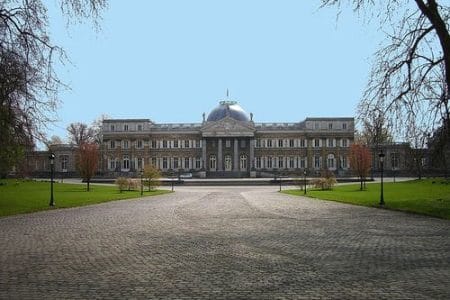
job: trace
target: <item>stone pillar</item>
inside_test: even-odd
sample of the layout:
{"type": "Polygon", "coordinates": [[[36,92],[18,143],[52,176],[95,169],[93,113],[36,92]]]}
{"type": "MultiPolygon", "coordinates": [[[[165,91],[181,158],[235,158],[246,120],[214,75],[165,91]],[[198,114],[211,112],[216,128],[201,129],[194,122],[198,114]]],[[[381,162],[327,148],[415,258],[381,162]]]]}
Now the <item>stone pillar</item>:
{"type": "Polygon", "coordinates": [[[235,138],[234,141],[234,147],[233,164],[233,171],[238,171],[239,169],[239,162],[238,143],[239,142],[237,138],[235,138]]]}
{"type": "Polygon", "coordinates": [[[255,141],[252,137],[252,139],[250,139],[250,170],[251,170],[255,169],[254,154],[254,149],[255,141]]]}
{"type": "Polygon", "coordinates": [[[207,169],[206,154],[206,139],[203,139],[202,142],[202,164],[201,168],[205,170],[207,169]]]}
{"type": "Polygon", "coordinates": [[[250,140],[250,176],[251,178],[255,178],[256,176],[255,164],[254,153],[255,139],[253,138],[251,139],[250,140]]]}
{"type": "Polygon", "coordinates": [[[222,140],[220,137],[218,140],[218,146],[217,163],[217,170],[219,171],[223,171],[223,165],[222,160],[223,162],[222,147],[222,140]]]}

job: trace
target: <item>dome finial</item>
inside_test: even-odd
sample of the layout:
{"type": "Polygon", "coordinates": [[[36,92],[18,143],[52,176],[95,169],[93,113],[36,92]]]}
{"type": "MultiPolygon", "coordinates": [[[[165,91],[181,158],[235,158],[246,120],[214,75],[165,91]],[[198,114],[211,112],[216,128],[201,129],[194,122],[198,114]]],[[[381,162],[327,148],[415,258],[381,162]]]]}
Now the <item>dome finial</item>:
{"type": "Polygon", "coordinates": [[[227,87],[226,98],[229,99],[229,90],[227,87]]]}

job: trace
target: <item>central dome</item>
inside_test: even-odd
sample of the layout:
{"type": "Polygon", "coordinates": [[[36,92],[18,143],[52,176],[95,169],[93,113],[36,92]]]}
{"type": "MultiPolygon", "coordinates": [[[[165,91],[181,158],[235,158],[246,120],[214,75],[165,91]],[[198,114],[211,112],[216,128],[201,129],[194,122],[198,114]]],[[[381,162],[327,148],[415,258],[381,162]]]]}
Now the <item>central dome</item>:
{"type": "Polygon", "coordinates": [[[208,116],[207,121],[218,121],[228,116],[236,120],[241,121],[249,122],[250,120],[246,112],[238,105],[236,101],[220,101],[219,106],[218,106],[211,111],[208,116]]]}

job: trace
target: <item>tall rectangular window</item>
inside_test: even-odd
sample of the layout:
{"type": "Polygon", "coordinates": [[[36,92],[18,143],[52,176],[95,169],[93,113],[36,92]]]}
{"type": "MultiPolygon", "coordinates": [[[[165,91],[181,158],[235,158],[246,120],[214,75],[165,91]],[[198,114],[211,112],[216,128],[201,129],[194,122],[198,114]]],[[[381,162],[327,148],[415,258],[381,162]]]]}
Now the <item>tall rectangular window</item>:
{"type": "Polygon", "coordinates": [[[345,130],[347,129],[347,123],[343,123],[342,125],[342,129],[345,130]]]}
{"type": "Polygon", "coordinates": [[[115,131],[115,126],[114,125],[110,125],[110,131],[115,131]]]}
{"type": "Polygon", "coordinates": [[[306,166],[306,158],[302,157],[300,160],[300,168],[304,169],[306,166]]]}
{"type": "Polygon", "coordinates": [[[67,171],[68,160],[68,156],[66,155],[61,155],[61,168],[63,171],[67,171]]]}
{"type": "Polygon", "coordinates": [[[348,140],[346,139],[342,139],[342,147],[348,147],[348,140]]]}
{"type": "Polygon", "coordinates": [[[174,140],[173,142],[173,146],[174,148],[178,148],[178,140],[174,140]]]}
{"type": "Polygon", "coordinates": [[[256,168],[259,169],[261,168],[261,157],[256,157],[256,168]]]}
{"type": "Polygon", "coordinates": [[[143,141],[142,140],[138,140],[137,143],[137,147],[138,149],[142,149],[143,147],[143,141]]]}
{"type": "Polygon", "coordinates": [[[196,160],[195,168],[198,169],[202,168],[201,167],[201,158],[199,157],[197,157],[196,160]]]}
{"type": "Polygon", "coordinates": [[[272,158],[273,157],[269,156],[267,158],[267,168],[271,169],[273,165],[272,162],[272,158]]]}
{"type": "Polygon", "coordinates": [[[123,131],[128,131],[129,129],[129,128],[128,124],[125,124],[123,128],[125,130],[123,131]]]}
{"type": "Polygon", "coordinates": [[[330,138],[329,140],[328,138],[328,147],[334,147],[334,139],[330,138]]]}
{"type": "Polygon", "coordinates": [[[200,144],[200,140],[195,140],[195,146],[196,148],[200,148],[201,147],[200,144]]]}
{"type": "Polygon", "coordinates": [[[306,140],[305,139],[301,139],[300,142],[300,147],[305,148],[306,146],[306,140]]]}
{"type": "Polygon", "coordinates": [[[269,139],[267,141],[267,147],[270,148],[272,147],[272,141],[273,140],[269,139]]]}
{"type": "Polygon", "coordinates": [[[294,139],[290,139],[289,142],[289,147],[291,147],[291,148],[295,146],[294,139]]]}
{"type": "Polygon", "coordinates": [[[314,156],[314,168],[316,169],[320,169],[321,167],[321,157],[319,156],[314,156]]]}
{"type": "Polygon", "coordinates": [[[178,169],[179,167],[179,158],[175,157],[174,159],[173,157],[173,167],[174,169],[178,169]]]}
{"type": "Polygon", "coordinates": [[[314,139],[314,147],[316,148],[320,147],[320,139],[314,139]]]}
{"type": "Polygon", "coordinates": [[[291,169],[293,169],[295,166],[295,158],[293,157],[289,157],[289,166],[287,166],[291,169]]]}
{"type": "Polygon", "coordinates": [[[189,163],[189,159],[187,156],[184,160],[184,169],[189,169],[190,168],[189,163]]]}
{"type": "Polygon", "coordinates": [[[162,142],[163,146],[163,148],[167,148],[167,140],[163,140],[162,142]]]}
{"type": "Polygon", "coordinates": [[[184,140],[184,148],[189,148],[189,140],[184,140]]]}
{"type": "Polygon", "coordinates": [[[283,157],[279,156],[281,157],[278,157],[278,168],[284,168],[283,157]]]}
{"type": "Polygon", "coordinates": [[[226,148],[230,148],[231,146],[231,140],[227,139],[225,143],[226,148]]]}
{"type": "Polygon", "coordinates": [[[115,149],[115,140],[110,140],[110,149],[115,149]]]}
{"type": "Polygon", "coordinates": [[[168,167],[168,162],[167,157],[163,157],[163,169],[167,169],[168,167]]]}
{"type": "Polygon", "coordinates": [[[283,147],[283,140],[282,139],[278,139],[278,147],[281,148],[283,147]]]}
{"type": "Polygon", "coordinates": [[[123,147],[124,149],[128,149],[129,148],[129,144],[128,140],[124,140],[123,143],[123,147]]]}
{"type": "Polygon", "coordinates": [[[143,126],[140,124],[138,124],[137,129],[138,131],[142,131],[143,130],[143,126]]]}

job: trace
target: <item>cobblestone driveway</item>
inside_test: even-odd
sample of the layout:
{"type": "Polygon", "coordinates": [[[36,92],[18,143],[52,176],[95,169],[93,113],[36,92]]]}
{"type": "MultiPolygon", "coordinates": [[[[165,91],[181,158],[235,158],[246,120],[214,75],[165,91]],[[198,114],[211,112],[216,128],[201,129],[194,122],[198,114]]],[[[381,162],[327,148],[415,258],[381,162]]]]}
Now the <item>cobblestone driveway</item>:
{"type": "Polygon", "coordinates": [[[120,201],[86,207],[43,212],[0,219],[0,298],[24,299],[29,298],[109,298],[119,299],[130,298],[275,299],[324,298],[386,298],[450,298],[450,222],[422,216],[295,197],[277,193],[273,187],[247,187],[189,188],[185,187],[172,194],[138,200],[120,201]]]}

